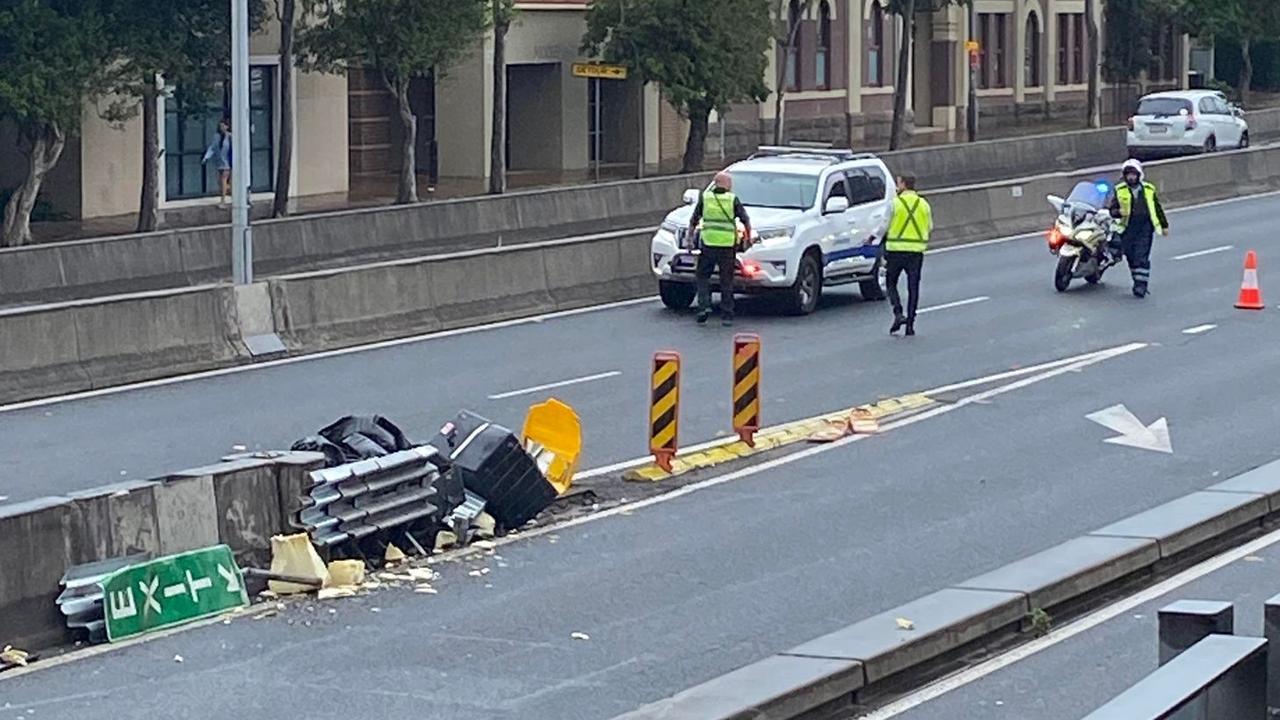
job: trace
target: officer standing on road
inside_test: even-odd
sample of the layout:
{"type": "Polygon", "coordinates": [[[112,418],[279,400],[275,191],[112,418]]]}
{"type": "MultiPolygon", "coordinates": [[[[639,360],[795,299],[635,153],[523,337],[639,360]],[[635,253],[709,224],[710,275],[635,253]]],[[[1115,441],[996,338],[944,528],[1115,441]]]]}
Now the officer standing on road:
{"type": "Polygon", "coordinates": [[[894,311],[894,321],[890,330],[891,335],[905,326],[908,337],[915,334],[914,324],[918,306],[920,280],[924,256],[933,226],[931,207],[927,201],[916,193],[916,178],[910,174],[898,175],[897,184],[898,193],[894,203],[894,211],[884,245],[886,266],[886,290],[894,311]],[[908,285],[908,303],[905,317],[897,284],[904,270],[907,275],[908,285]]]}
{"type": "Polygon", "coordinates": [[[722,325],[732,326],[734,309],[734,284],[736,265],[736,253],[740,245],[735,219],[741,221],[745,229],[745,237],[749,238],[751,233],[750,220],[740,200],[731,192],[732,182],[728,171],[721,171],[715,175],[712,189],[703,193],[693,212],[688,232],[694,232],[701,220],[700,242],[701,250],[696,268],[698,309],[697,322],[704,325],[711,315],[711,273],[718,268],[721,303],[722,325]]]}
{"type": "Polygon", "coordinates": [[[1144,179],[1143,167],[1137,159],[1129,159],[1122,167],[1123,182],[1117,186],[1109,211],[1112,216],[1119,219],[1121,226],[1121,250],[1130,268],[1133,282],[1132,293],[1139,298],[1147,296],[1150,276],[1150,253],[1155,232],[1167,236],[1169,232],[1169,223],[1158,197],[1155,186],[1144,179]]]}

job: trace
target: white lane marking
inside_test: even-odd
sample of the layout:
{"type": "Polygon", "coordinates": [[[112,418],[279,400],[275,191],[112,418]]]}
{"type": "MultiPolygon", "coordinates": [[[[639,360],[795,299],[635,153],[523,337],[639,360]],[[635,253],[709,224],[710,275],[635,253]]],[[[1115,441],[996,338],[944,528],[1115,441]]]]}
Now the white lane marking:
{"type": "Polygon", "coordinates": [[[608,310],[659,302],[657,297],[645,297],[521,318],[379,342],[371,344],[321,352],[269,361],[218,369],[185,375],[110,387],[0,406],[0,413],[12,412],[27,409],[204,379],[329,358],[481,332],[530,324],[608,310]]]}
{"type": "Polygon", "coordinates": [[[610,371],[521,389],[487,396],[491,400],[499,400],[572,385],[585,383],[618,376],[621,375],[621,371],[610,371]]]}
{"type": "Polygon", "coordinates": [[[917,311],[921,314],[969,305],[984,302],[990,300],[986,295],[966,299],[924,308],[917,311]]]}
{"type": "Polygon", "coordinates": [[[1257,553],[1280,542],[1280,529],[1240,547],[1205,561],[1136,594],[1099,609],[1088,615],[1051,631],[1046,635],[989,660],[941,679],[915,692],[858,719],[861,720],[889,720],[905,712],[1012,665],[1157,599],[1246,557],[1257,553]]]}
{"type": "MultiPolygon", "coordinates": [[[[832,443],[820,445],[724,475],[710,478],[641,500],[526,531],[518,531],[493,541],[491,548],[500,547],[613,517],[624,515],[699,491],[758,474],[866,439],[870,435],[855,435],[832,443]]],[[[994,397],[1070,372],[1078,372],[1094,364],[1148,347],[1147,343],[1137,342],[1062,359],[1049,364],[1051,369],[962,399],[952,404],[945,405],[880,426],[882,433],[909,426],[959,409],[968,405],[984,403],[994,397]]],[[[222,615],[151,633],[112,644],[93,646],[0,674],[0,681],[112,652],[131,645],[143,643],[219,622],[228,615],[222,615]]],[[[475,545],[429,557],[428,565],[460,559],[488,551],[475,545]]],[[[254,606],[234,615],[244,617],[258,608],[254,606]]],[[[976,384],[983,379],[968,382],[976,384]]]]}
{"type": "Polygon", "coordinates": [[[1191,335],[1198,335],[1212,330],[1216,328],[1217,324],[1203,324],[1197,326],[1191,327],[1183,330],[1181,333],[1191,335]]]}
{"type": "MultiPolygon", "coordinates": [[[[1075,363],[1092,356],[1092,352],[1081,355],[1002,372],[914,393],[929,396],[985,385],[1075,363]]],[[[643,465],[652,461],[651,455],[615,463],[582,472],[575,475],[578,480],[589,479],[622,471],[643,465]]],[[[695,444],[683,449],[684,453],[692,453],[728,445],[738,441],[737,437],[732,436],[709,440],[695,444]]],[[[781,425],[804,421],[813,418],[801,418],[781,425]]]]}
{"type": "Polygon", "coordinates": [[[1087,415],[1087,419],[1120,434],[1118,436],[1105,439],[1104,442],[1147,450],[1173,454],[1166,417],[1161,417],[1149,425],[1145,425],[1123,404],[1117,404],[1087,415]]]}
{"type": "Polygon", "coordinates": [[[1223,252],[1234,249],[1234,245],[1226,245],[1174,256],[1171,260],[1179,261],[1208,255],[1223,252]]]}
{"type": "MultiPolygon", "coordinates": [[[[390,340],[364,345],[206,371],[192,374],[109,387],[0,406],[0,414],[15,411],[110,395],[298,363],[311,361],[484,331],[509,327],[635,305],[657,303],[658,297],[646,297],[469,327],[390,340]]],[[[1034,232],[927,250],[927,254],[938,254],[978,248],[1041,236],[1040,232],[1034,232]]],[[[1172,214],[1280,196],[1280,190],[1265,193],[1243,196],[1169,210],[1172,214]]],[[[634,232],[627,229],[618,233],[634,232]]]]}

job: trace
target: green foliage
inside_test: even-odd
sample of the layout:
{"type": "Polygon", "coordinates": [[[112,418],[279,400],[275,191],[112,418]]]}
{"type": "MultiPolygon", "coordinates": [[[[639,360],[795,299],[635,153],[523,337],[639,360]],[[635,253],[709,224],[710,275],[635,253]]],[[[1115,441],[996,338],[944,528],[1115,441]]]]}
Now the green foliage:
{"type": "Polygon", "coordinates": [[[1183,25],[1198,36],[1250,42],[1280,36],[1280,3],[1275,0],[1159,0],[1175,12],[1183,25]]]}
{"type": "Polygon", "coordinates": [[[72,133],[79,125],[84,98],[102,91],[111,50],[105,20],[96,2],[88,0],[12,0],[0,7],[0,118],[6,118],[23,128],[44,124],[56,125],[72,133]]]}
{"type": "Polygon", "coordinates": [[[299,33],[299,54],[305,67],[322,72],[342,72],[355,66],[379,70],[389,84],[405,82],[414,77],[432,74],[438,79],[472,50],[489,24],[488,0],[345,0],[340,3],[332,3],[320,12],[316,22],[299,33]]]}
{"type": "Polygon", "coordinates": [[[1051,631],[1053,624],[1053,618],[1041,608],[1036,608],[1029,613],[1030,628],[1033,634],[1037,637],[1042,637],[1051,631]]]}
{"type": "Polygon", "coordinates": [[[607,62],[625,65],[645,83],[659,83],[668,100],[687,117],[704,117],[712,108],[726,109],[736,102],[761,101],[769,95],[764,76],[774,27],[767,0],[596,0],[589,8],[582,50],[607,62]]]}
{"type": "Polygon", "coordinates": [[[1152,60],[1151,38],[1158,24],[1171,21],[1167,14],[1160,11],[1159,3],[1168,0],[1129,0],[1125,2],[1106,2],[1103,8],[1104,33],[1102,67],[1104,76],[1108,82],[1131,82],[1137,79],[1143,70],[1148,68],[1152,60]]]}
{"type": "MultiPolygon", "coordinates": [[[[231,54],[231,27],[230,4],[227,0],[100,0],[107,9],[111,39],[118,52],[118,60],[113,67],[114,81],[110,90],[121,97],[102,113],[108,120],[123,121],[137,113],[137,100],[153,97],[157,91],[156,76],[163,76],[164,87],[176,90],[179,107],[202,108],[208,103],[210,91],[229,77],[231,54]]],[[[251,34],[261,27],[267,13],[267,0],[248,0],[251,34]]]]}

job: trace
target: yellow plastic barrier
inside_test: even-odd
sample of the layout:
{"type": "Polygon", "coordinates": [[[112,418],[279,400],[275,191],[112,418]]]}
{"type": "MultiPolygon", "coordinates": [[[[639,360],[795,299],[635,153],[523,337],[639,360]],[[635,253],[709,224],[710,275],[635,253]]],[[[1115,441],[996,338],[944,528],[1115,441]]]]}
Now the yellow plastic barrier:
{"type": "Polygon", "coordinates": [[[582,446],[580,421],[572,407],[556,399],[551,399],[544,403],[531,406],[525,420],[522,436],[524,446],[536,460],[542,473],[559,494],[564,494],[570,487],[577,468],[582,446]]]}

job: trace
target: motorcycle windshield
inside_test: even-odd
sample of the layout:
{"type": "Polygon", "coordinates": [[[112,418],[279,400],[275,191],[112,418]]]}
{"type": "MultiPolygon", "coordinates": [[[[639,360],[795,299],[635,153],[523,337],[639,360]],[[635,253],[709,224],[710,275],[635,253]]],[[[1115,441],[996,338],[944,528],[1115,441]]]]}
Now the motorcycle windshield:
{"type": "Polygon", "coordinates": [[[1093,181],[1091,182],[1081,182],[1076,185],[1065,201],[1073,207],[1078,208],[1085,206],[1093,210],[1100,210],[1106,207],[1112,191],[1110,183],[1106,181],[1093,181]]]}

